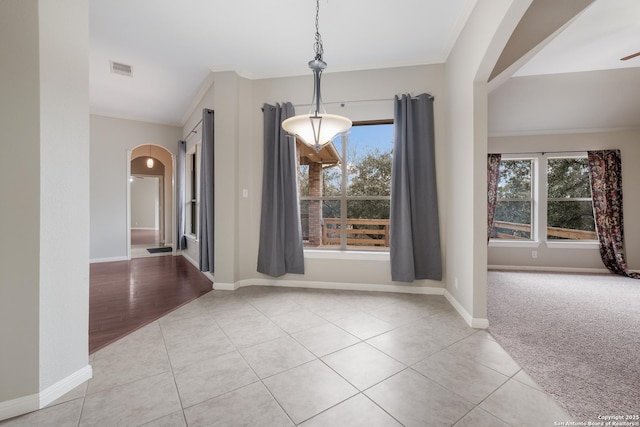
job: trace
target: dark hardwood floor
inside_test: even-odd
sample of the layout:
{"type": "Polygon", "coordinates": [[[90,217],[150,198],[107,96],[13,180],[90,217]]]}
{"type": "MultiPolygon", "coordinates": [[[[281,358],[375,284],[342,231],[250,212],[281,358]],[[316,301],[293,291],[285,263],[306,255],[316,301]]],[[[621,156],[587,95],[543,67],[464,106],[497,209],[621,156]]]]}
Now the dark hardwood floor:
{"type": "Polygon", "coordinates": [[[90,271],[89,338],[89,350],[90,354],[194,299],[212,290],[212,283],[190,263],[181,256],[164,256],[134,259],[127,261],[91,264],[90,271]]]}

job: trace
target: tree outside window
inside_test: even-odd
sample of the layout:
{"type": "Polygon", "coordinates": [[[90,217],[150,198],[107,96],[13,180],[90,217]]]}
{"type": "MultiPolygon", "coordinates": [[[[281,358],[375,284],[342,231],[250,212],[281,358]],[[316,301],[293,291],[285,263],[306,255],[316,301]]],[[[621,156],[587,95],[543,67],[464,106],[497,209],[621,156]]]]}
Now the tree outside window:
{"type": "Polygon", "coordinates": [[[494,228],[492,238],[516,240],[531,240],[533,235],[532,225],[533,213],[533,201],[532,184],[534,159],[515,159],[513,160],[502,160],[500,166],[500,176],[496,207],[494,228]]]}
{"type": "Polygon", "coordinates": [[[500,177],[494,227],[491,238],[505,241],[524,240],[571,241],[596,240],[587,157],[577,153],[572,156],[561,157],[542,154],[526,158],[503,158],[500,165],[500,177]],[[540,233],[535,229],[537,223],[536,218],[548,227],[540,233]],[[538,193],[546,190],[546,195],[538,193]]]}
{"type": "Polygon", "coordinates": [[[549,158],[547,164],[547,240],[595,240],[596,238],[587,157],[578,158],[549,158]]]}

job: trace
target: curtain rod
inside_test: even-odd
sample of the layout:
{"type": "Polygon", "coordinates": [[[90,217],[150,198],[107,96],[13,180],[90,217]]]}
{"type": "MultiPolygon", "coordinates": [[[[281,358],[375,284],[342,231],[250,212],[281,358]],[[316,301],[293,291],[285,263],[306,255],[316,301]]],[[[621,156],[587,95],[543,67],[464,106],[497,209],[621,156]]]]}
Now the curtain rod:
{"type": "Polygon", "coordinates": [[[564,150],[562,151],[540,151],[518,152],[505,152],[487,153],[490,154],[515,155],[520,155],[539,154],[543,155],[548,154],[569,154],[586,153],[591,150],[564,150]]]}
{"type": "MultiPolygon", "coordinates": [[[[357,100],[349,101],[344,101],[322,102],[326,105],[333,104],[338,104],[342,106],[351,103],[362,103],[377,102],[381,102],[394,101],[396,98],[380,98],[376,99],[357,100]]],[[[294,104],[294,107],[306,107],[314,104],[294,104]]],[[[434,99],[435,97],[427,92],[426,94],[430,99],[434,99]]],[[[411,99],[417,99],[417,96],[412,96],[411,99]]]]}
{"type": "Polygon", "coordinates": [[[187,135],[185,138],[186,139],[193,133],[198,133],[194,130],[202,123],[202,119],[200,119],[200,121],[196,123],[196,124],[192,129],[187,135]]]}
{"type": "MultiPolygon", "coordinates": [[[[349,101],[343,101],[323,102],[324,105],[337,104],[344,106],[350,103],[360,103],[379,102],[383,102],[394,101],[396,98],[380,98],[376,99],[357,100],[349,101]]],[[[301,107],[308,107],[314,105],[310,103],[308,104],[293,104],[294,108],[301,107]]],[[[430,99],[434,99],[435,97],[427,92],[426,94],[430,99]]],[[[410,98],[413,99],[417,99],[417,95],[410,98]]],[[[264,108],[261,107],[261,110],[264,111],[264,108]]]]}

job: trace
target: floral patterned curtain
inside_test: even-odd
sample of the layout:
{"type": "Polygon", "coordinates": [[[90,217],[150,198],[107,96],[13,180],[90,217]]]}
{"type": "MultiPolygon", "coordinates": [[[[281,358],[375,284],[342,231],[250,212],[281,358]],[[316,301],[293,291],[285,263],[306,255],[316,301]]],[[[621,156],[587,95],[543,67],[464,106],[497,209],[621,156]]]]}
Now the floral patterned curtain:
{"type": "Polygon", "coordinates": [[[487,200],[488,212],[487,243],[489,240],[493,230],[497,197],[497,192],[500,174],[499,170],[501,159],[501,154],[488,154],[487,173],[488,191],[487,200]]]}
{"type": "Polygon", "coordinates": [[[640,279],[640,274],[629,271],[625,260],[623,240],[623,209],[621,165],[620,150],[600,150],[588,152],[589,171],[592,195],[594,215],[602,260],[609,271],[616,274],[640,279]]]}

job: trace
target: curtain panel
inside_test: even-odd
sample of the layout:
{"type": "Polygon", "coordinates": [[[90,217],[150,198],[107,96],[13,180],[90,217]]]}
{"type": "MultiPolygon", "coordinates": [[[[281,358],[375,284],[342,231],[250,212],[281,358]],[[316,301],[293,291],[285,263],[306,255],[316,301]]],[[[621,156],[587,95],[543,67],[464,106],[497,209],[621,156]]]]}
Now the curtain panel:
{"type": "Polygon", "coordinates": [[[427,94],[422,94],[414,98],[409,95],[396,96],[394,102],[394,141],[392,171],[390,219],[390,255],[392,280],[406,282],[422,279],[442,280],[442,272],[437,193],[436,184],[434,122],[434,98],[427,94]]]}
{"type": "Polygon", "coordinates": [[[497,192],[500,175],[500,170],[501,154],[492,154],[488,154],[487,169],[487,180],[488,184],[487,203],[487,218],[488,222],[487,233],[487,242],[489,242],[494,227],[495,213],[497,201],[497,192]]]}
{"type": "Polygon", "coordinates": [[[588,151],[589,172],[592,195],[594,215],[601,257],[603,262],[609,271],[616,274],[640,279],[640,274],[631,272],[628,269],[624,253],[623,210],[622,180],[621,167],[621,158],[619,150],[600,150],[598,151],[588,151]]]}
{"type": "Polygon", "coordinates": [[[176,250],[181,250],[186,249],[186,243],[185,230],[186,226],[185,217],[185,212],[186,192],[185,187],[186,177],[185,173],[186,165],[186,141],[178,141],[177,145],[178,145],[176,165],[176,238],[176,250]]]}
{"type": "Polygon", "coordinates": [[[281,276],[287,273],[304,274],[304,259],[299,204],[295,137],[285,134],[281,125],[283,121],[295,114],[293,104],[286,102],[281,107],[278,103],[274,106],[265,104],[263,108],[264,124],[264,148],[262,202],[257,271],[275,277],[281,276]]]}
{"type": "Polygon", "coordinates": [[[199,241],[199,262],[200,270],[204,272],[208,271],[214,274],[214,160],[214,111],[209,109],[203,109],[200,178],[199,241]]]}

